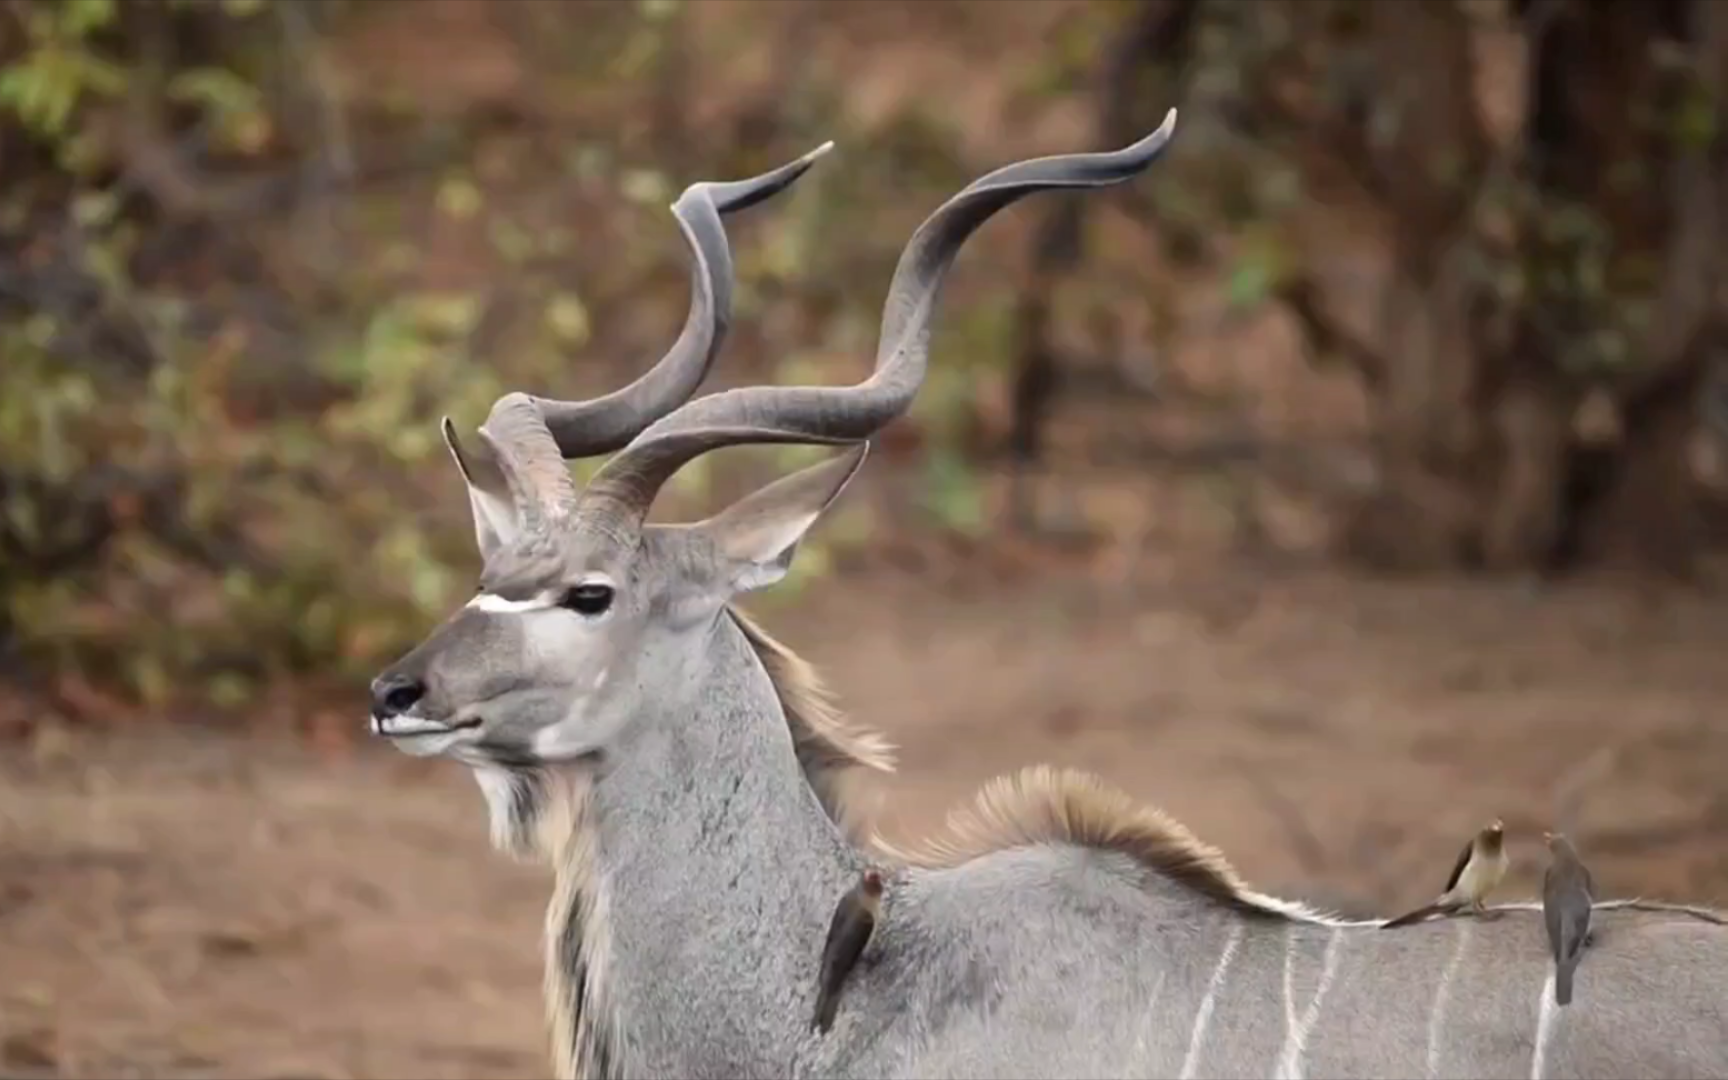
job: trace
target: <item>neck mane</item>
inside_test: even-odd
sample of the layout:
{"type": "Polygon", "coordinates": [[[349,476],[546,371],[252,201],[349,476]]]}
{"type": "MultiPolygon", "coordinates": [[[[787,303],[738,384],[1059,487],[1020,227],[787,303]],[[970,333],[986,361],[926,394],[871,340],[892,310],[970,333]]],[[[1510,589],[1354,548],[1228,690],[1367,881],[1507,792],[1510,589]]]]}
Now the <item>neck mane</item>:
{"type": "Polygon", "coordinates": [[[895,767],[894,747],[881,733],[848,719],[817,670],[736,608],[728,608],[729,615],[743,633],[767,673],[781,705],[801,769],[830,818],[850,836],[860,838],[864,826],[857,793],[851,783],[862,770],[891,774],[895,767]]]}

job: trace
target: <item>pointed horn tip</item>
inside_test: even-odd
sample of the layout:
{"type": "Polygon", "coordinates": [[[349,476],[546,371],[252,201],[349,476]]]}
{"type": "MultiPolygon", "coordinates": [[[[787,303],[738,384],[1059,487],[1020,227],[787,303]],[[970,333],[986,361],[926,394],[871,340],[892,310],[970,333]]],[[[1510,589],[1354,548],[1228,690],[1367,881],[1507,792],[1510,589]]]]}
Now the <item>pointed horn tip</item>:
{"type": "Polygon", "coordinates": [[[1172,138],[1176,127],[1178,111],[1173,107],[1167,111],[1166,116],[1158,128],[1137,142],[1132,149],[1155,154],[1165,148],[1172,138]]]}
{"type": "MultiPolygon", "coordinates": [[[[830,153],[835,148],[835,141],[828,140],[791,163],[786,169],[793,173],[792,181],[799,178],[812,167],[816,162],[830,153]]],[[[793,182],[789,179],[787,183],[793,182]]]]}
{"type": "Polygon", "coordinates": [[[1125,162],[1130,171],[1137,172],[1148,166],[1167,149],[1172,139],[1176,124],[1177,110],[1171,107],[1158,128],[1132,143],[1118,150],[1104,152],[1106,156],[1125,162]]]}

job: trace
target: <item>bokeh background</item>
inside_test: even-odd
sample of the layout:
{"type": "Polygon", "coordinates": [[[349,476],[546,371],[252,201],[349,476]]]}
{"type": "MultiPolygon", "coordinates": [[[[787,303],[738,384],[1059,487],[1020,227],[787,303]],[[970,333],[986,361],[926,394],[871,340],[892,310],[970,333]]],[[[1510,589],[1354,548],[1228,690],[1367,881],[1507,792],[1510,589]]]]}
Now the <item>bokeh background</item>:
{"type": "MultiPolygon", "coordinates": [[[[1565,817],[1607,891],[1710,902],[1728,895],[1727,664],[1719,546],[1728,484],[1723,112],[1728,6],[1703,0],[1408,0],[5,0],[0,3],[0,1076],[521,1077],[543,1075],[538,933],[547,880],[488,851],[480,801],[458,767],[410,762],[364,739],[363,682],[468,594],[476,569],[465,498],[435,429],[445,411],[471,426],[504,388],[585,397],[621,385],[661,355],[687,309],[686,264],[667,205],[689,181],[751,175],[832,137],[839,147],[788,194],[732,220],[739,317],[711,384],[854,381],[866,373],[898,248],[923,216],[970,178],[1020,156],[1121,146],[1181,107],[1177,144],[1142,181],[1101,195],[1028,199],[974,238],[950,280],[928,383],[782,585],[749,607],[825,669],[851,708],[901,744],[901,772],[878,787],[885,828],[915,828],[994,773],[1040,760],[1088,767],[1162,805],[1228,853],[1255,883],[1354,910],[1385,910],[1431,897],[1469,832],[1500,814],[1520,860],[1510,893],[1533,887],[1539,830],[1565,817]]],[[[806,459],[807,451],[730,450],[684,469],[656,516],[691,517],[806,459]]]]}

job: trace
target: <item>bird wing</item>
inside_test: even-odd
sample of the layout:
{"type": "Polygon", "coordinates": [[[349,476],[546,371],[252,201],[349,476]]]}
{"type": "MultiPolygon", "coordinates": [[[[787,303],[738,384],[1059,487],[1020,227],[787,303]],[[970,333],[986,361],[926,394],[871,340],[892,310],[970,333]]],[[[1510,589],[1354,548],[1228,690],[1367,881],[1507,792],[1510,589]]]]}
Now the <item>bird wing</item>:
{"type": "Polygon", "coordinates": [[[832,968],[849,924],[853,921],[852,913],[856,906],[855,897],[849,892],[836,905],[827,933],[822,954],[822,971],[824,975],[832,968]]]}
{"type": "Polygon", "coordinates": [[[1553,869],[1551,868],[1545,873],[1543,895],[1543,912],[1545,928],[1551,950],[1557,958],[1563,954],[1562,944],[1565,919],[1563,890],[1555,880],[1553,869]]]}
{"type": "Polygon", "coordinates": [[[1581,952],[1587,938],[1592,908],[1590,894],[1576,889],[1566,903],[1561,905],[1562,910],[1558,921],[1561,931],[1557,953],[1569,957],[1581,952]]]}
{"type": "Polygon", "coordinates": [[[1442,895],[1449,893],[1458,886],[1463,873],[1473,854],[1475,841],[1473,839],[1466,843],[1459,855],[1457,861],[1450,874],[1442,891],[1442,895]]]}

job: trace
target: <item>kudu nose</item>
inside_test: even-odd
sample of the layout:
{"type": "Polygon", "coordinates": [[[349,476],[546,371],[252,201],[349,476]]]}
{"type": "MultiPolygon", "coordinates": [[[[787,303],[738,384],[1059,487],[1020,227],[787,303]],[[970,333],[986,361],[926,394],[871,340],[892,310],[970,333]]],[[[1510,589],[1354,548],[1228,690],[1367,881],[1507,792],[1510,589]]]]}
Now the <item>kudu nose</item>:
{"type": "Polygon", "coordinates": [[[371,685],[371,709],[374,717],[395,717],[408,713],[420,702],[425,692],[425,685],[415,677],[398,673],[387,673],[375,679],[371,685]]]}

